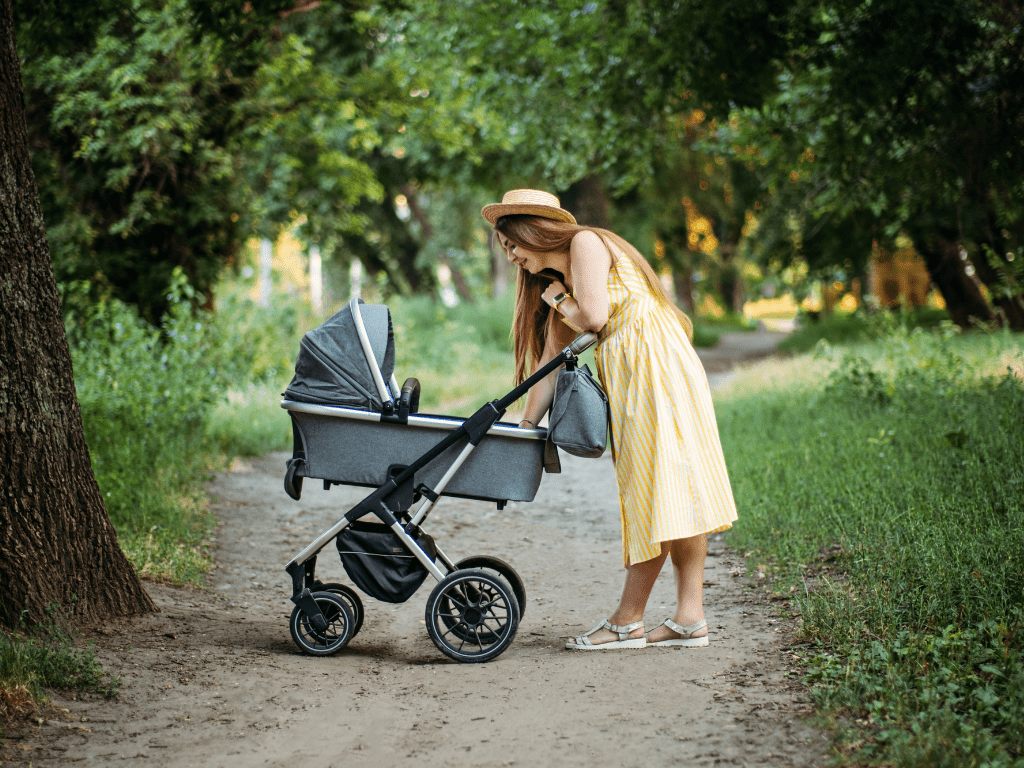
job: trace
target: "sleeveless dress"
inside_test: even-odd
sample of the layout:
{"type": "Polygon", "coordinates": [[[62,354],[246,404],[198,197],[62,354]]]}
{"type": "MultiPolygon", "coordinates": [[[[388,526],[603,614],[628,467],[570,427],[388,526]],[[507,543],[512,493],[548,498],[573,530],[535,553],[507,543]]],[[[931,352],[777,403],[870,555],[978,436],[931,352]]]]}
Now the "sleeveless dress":
{"type": "Polygon", "coordinates": [[[601,330],[595,353],[598,375],[610,401],[613,455],[619,492],[624,565],[635,564],[659,556],[662,542],[728,529],[738,516],[725,464],[706,374],[674,311],[659,302],[642,273],[627,255],[617,256],[608,276],[610,311],[608,324],[601,330]]]}

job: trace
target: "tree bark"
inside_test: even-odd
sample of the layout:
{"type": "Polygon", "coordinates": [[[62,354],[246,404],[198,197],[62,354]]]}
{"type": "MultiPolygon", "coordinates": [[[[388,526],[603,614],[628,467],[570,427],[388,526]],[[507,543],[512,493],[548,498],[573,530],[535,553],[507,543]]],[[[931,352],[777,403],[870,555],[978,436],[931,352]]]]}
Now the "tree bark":
{"type": "Polygon", "coordinates": [[[119,546],[91,468],[42,215],[29,156],[19,61],[16,50],[11,0],[0,0],[0,624],[13,627],[23,620],[31,624],[46,618],[48,608],[55,604],[75,625],[157,610],[119,546]]]}
{"type": "Polygon", "coordinates": [[[995,316],[983,296],[977,284],[965,271],[965,266],[959,255],[959,243],[956,238],[936,231],[911,232],[915,248],[924,260],[932,281],[943,297],[951,319],[959,326],[966,329],[973,327],[975,321],[990,323],[995,320],[995,316]]]}
{"type": "Polygon", "coordinates": [[[695,310],[693,270],[691,265],[687,264],[686,266],[673,270],[673,281],[676,298],[677,303],[681,304],[683,309],[689,314],[693,314],[695,310]]]}
{"type": "Polygon", "coordinates": [[[562,207],[573,214],[579,224],[607,229],[609,228],[607,200],[599,178],[595,175],[591,174],[575,182],[559,196],[562,207]]]}

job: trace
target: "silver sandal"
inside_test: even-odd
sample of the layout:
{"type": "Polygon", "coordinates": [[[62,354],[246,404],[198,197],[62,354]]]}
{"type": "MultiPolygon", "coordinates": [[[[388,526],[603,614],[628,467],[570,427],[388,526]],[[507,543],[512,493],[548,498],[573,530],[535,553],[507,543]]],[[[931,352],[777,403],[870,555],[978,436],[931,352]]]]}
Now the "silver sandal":
{"type": "Polygon", "coordinates": [[[624,626],[611,624],[608,620],[604,620],[588,632],[581,636],[576,636],[574,640],[566,643],[566,649],[585,650],[642,649],[647,645],[645,637],[635,638],[629,638],[630,633],[644,625],[642,621],[635,622],[624,626]],[[618,640],[608,642],[595,645],[590,642],[589,637],[601,629],[606,629],[618,634],[618,640]]]}
{"type": "Polygon", "coordinates": [[[701,647],[709,645],[708,636],[692,637],[693,633],[708,626],[705,619],[686,626],[679,625],[670,619],[666,619],[661,626],[666,626],[681,637],[646,643],[649,647],[701,647]]]}

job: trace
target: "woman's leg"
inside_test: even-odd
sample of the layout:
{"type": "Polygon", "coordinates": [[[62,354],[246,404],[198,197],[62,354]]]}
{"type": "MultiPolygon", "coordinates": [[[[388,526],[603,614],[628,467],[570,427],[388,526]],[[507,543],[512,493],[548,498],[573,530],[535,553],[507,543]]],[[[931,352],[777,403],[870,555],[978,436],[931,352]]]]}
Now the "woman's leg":
{"type": "MultiPolygon", "coordinates": [[[[684,626],[695,623],[704,618],[702,601],[704,565],[707,553],[707,537],[705,533],[697,536],[668,542],[662,546],[669,550],[676,578],[677,592],[677,609],[672,621],[684,626]]],[[[648,636],[648,641],[652,643],[680,636],[664,625],[651,631],[648,636]]],[[[694,633],[695,637],[706,635],[707,629],[703,628],[694,633]]]]}
{"type": "MultiPolygon", "coordinates": [[[[653,586],[662,568],[669,549],[663,544],[661,553],[653,559],[627,566],[625,584],[618,608],[609,618],[610,623],[622,626],[642,620],[645,608],[653,586]]],[[[603,629],[589,636],[592,644],[597,645],[618,639],[617,634],[603,629]]],[[[643,638],[643,627],[630,632],[629,638],[643,638]]]]}

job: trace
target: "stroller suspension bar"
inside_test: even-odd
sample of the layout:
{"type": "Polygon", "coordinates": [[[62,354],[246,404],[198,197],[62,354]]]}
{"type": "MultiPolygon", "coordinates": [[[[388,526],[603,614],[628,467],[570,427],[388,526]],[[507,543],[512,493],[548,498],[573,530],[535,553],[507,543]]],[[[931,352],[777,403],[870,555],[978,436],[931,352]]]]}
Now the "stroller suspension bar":
{"type": "MultiPolygon", "coordinates": [[[[358,519],[370,514],[380,519],[438,583],[444,600],[487,600],[487,607],[506,598],[502,580],[495,581],[481,571],[461,572],[440,550],[435,553],[449,572],[444,571],[416,540],[420,533],[418,527],[437,503],[446,487],[482,440],[510,406],[528,392],[531,387],[564,364],[574,362],[579,355],[597,341],[596,333],[584,333],[504,397],[487,403],[419,458],[407,466],[395,468],[395,474],[360,502],[292,559],[286,568],[293,581],[292,601],[297,607],[292,619],[293,638],[310,635],[300,646],[315,653],[327,653],[347,642],[350,637],[353,605],[319,591],[324,586],[315,580],[315,562],[321,549],[358,519]],[[422,484],[414,489],[415,474],[465,437],[467,441],[454,461],[432,488],[422,484]],[[411,517],[407,511],[417,491],[424,499],[411,517]],[[465,578],[479,582],[475,587],[454,586],[448,582],[465,578]],[[335,636],[338,626],[346,627],[341,636],[335,636]]],[[[458,660],[485,660],[501,652],[514,635],[519,618],[519,610],[512,610],[507,619],[511,624],[511,633],[502,644],[480,631],[485,624],[477,617],[478,607],[469,607],[456,626],[450,623],[442,638],[453,632],[464,642],[443,652],[458,660]],[[463,644],[471,639],[462,623],[470,626],[481,652],[473,658],[460,656],[463,644]],[[481,637],[495,646],[485,652],[481,637]]],[[[385,414],[394,411],[394,401],[378,370],[374,380],[383,401],[385,414]]],[[[353,315],[364,351],[370,346],[359,314],[356,310],[353,315]]],[[[449,608],[437,615],[442,619],[453,618],[449,608]]],[[[373,361],[370,349],[366,356],[373,361]]]]}

